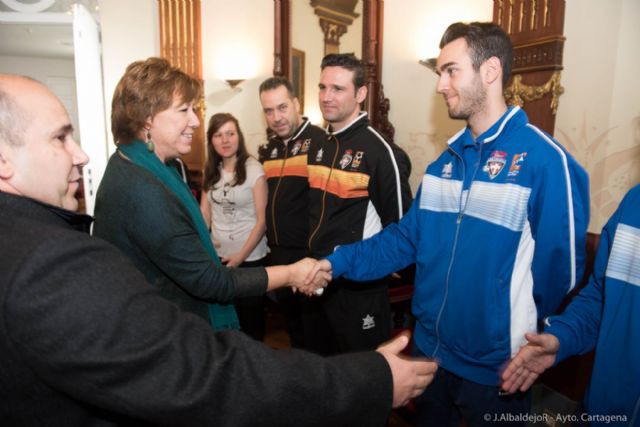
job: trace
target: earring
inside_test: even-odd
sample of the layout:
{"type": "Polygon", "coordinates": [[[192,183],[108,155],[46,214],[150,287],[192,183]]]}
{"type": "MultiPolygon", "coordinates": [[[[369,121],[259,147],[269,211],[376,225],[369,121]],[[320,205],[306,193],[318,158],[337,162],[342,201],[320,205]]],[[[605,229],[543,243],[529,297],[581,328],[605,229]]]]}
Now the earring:
{"type": "Polygon", "coordinates": [[[145,144],[149,152],[154,152],[154,144],[151,138],[151,135],[149,131],[147,131],[146,135],[146,139],[145,144]]]}

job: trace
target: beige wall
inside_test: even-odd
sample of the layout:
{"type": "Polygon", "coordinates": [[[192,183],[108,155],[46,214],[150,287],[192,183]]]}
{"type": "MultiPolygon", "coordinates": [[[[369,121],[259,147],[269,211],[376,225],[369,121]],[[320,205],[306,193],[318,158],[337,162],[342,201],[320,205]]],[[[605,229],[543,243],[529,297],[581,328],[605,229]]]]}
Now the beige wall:
{"type": "Polygon", "coordinates": [[[123,0],[100,0],[100,12],[102,47],[102,54],[106,121],[109,146],[109,153],[116,151],[110,129],[111,99],[117,83],[123,74],[128,64],[132,62],[160,54],[159,25],[158,6],[156,0],[139,0],[135,1],[123,0]]]}
{"type": "Polygon", "coordinates": [[[640,180],[640,85],[637,78],[637,72],[640,68],[640,55],[635,45],[640,38],[640,3],[636,0],[613,0],[605,2],[594,0],[567,0],[565,26],[566,42],[564,52],[564,68],[561,80],[566,92],[561,96],[556,125],[556,138],[573,153],[589,173],[591,190],[591,231],[598,232],[616,208],[626,191],[640,180]]]}
{"type": "Polygon", "coordinates": [[[292,47],[301,50],[305,52],[305,63],[304,114],[309,117],[312,123],[321,125],[322,117],[318,104],[318,85],[320,73],[320,61],[324,54],[324,35],[319,23],[319,19],[308,2],[294,1],[292,5],[292,47]]]}
{"type": "Polygon", "coordinates": [[[250,152],[257,156],[257,146],[266,142],[265,124],[258,96],[258,87],[262,81],[272,75],[274,42],[273,31],[273,1],[237,0],[206,0],[202,1],[203,73],[205,81],[206,121],[217,112],[229,112],[238,118],[250,152]],[[231,89],[223,79],[242,78],[247,79],[235,89],[231,89]]]}

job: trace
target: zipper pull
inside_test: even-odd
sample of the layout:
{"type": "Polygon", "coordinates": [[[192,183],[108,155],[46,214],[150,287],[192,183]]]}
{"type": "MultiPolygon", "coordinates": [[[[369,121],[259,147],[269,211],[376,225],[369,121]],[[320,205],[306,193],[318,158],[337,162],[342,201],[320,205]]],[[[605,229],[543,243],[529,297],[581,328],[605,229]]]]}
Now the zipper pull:
{"type": "Polygon", "coordinates": [[[463,216],[463,212],[459,212],[457,217],[456,224],[460,224],[463,216]]]}

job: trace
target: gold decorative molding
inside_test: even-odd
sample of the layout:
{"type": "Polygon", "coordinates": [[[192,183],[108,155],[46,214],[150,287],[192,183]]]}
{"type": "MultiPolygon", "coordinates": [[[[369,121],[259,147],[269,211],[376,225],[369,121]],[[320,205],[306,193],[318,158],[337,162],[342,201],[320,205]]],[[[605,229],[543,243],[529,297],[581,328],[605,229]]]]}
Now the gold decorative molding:
{"type": "Polygon", "coordinates": [[[320,20],[320,25],[323,31],[324,35],[324,54],[339,53],[340,40],[341,36],[347,32],[347,26],[342,24],[336,23],[321,17],[320,20]]]}
{"type": "MultiPolygon", "coordinates": [[[[196,111],[198,115],[201,120],[204,118],[206,110],[206,101],[204,95],[201,95],[196,102],[194,106],[194,108],[196,111]]],[[[201,125],[201,128],[204,128],[204,125],[201,125]]]]}
{"type": "MultiPolygon", "coordinates": [[[[157,0],[159,7],[160,29],[160,56],[166,59],[174,66],[178,67],[186,73],[203,83],[202,60],[201,11],[201,0],[157,0]]],[[[194,135],[191,152],[183,158],[189,169],[195,182],[200,183],[205,156],[205,128],[204,124],[206,100],[202,97],[196,101],[196,107],[199,119],[202,124],[194,135]]]]}
{"type": "Polygon", "coordinates": [[[200,0],[158,0],[160,19],[160,42],[161,56],[190,75],[195,78],[202,79],[201,43],[200,0]]]}
{"type": "Polygon", "coordinates": [[[336,23],[348,26],[352,24],[354,19],[355,19],[360,15],[354,11],[358,0],[311,0],[310,4],[313,8],[315,13],[320,17],[323,17],[336,23]]]}
{"type": "Polygon", "coordinates": [[[358,0],[312,0],[311,3],[315,13],[319,18],[320,25],[324,34],[324,54],[339,53],[340,41],[341,36],[345,34],[352,23],[359,15],[353,11],[358,0]]]}
{"type": "Polygon", "coordinates": [[[320,25],[324,33],[325,37],[325,43],[339,44],[340,37],[346,33],[347,29],[346,25],[336,23],[325,19],[320,17],[320,25]]]}
{"type": "Polygon", "coordinates": [[[561,73],[558,71],[553,73],[549,80],[542,85],[537,86],[522,84],[522,75],[518,74],[514,75],[512,83],[509,87],[505,89],[504,93],[508,104],[513,105],[523,106],[525,102],[531,102],[542,98],[547,94],[551,93],[551,101],[550,108],[554,116],[557,112],[560,94],[564,93],[564,88],[560,85],[561,73]]]}

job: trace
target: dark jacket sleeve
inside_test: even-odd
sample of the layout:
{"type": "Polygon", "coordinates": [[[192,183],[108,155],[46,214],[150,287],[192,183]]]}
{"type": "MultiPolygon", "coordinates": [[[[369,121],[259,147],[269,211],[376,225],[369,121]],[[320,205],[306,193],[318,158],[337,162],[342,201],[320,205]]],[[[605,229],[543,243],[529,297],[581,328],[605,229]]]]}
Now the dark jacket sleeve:
{"type": "Polygon", "coordinates": [[[165,274],[189,293],[198,298],[218,302],[228,302],[234,298],[249,295],[259,295],[266,292],[267,276],[263,268],[249,269],[231,269],[214,263],[200,239],[190,217],[176,198],[162,187],[156,186],[148,188],[146,200],[138,202],[133,220],[128,225],[127,234],[165,274]]]}
{"type": "Polygon", "coordinates": [[[381,220],[382,226],[384,227],[393,222],[397,222],[402,216],[405,210],[403,205],[402,188],[402,177],[399,164],[391,146],[386,142],[379,141],[375,159],[372,167],[369,188],[369,196],[381,220]]]}
{"type": "Polygon", "coordinates": [[[27,364],[37,377],[55,391],[70,397],[70,401],[160,425],[183,426],[272,426],[385,425],[391,402],[392,382],[390,370],[383,357],[377,353],[352,354],[326,359],[301,351],[275,351],[236,332],[212,333],[208,324],[196,316],[182,312],[173,304],[160,297],[123,256],[102,240],[73,236],[69,238],[45,238],[32,253],[28,263],[14,274],[3,305],[2,328],[10,339],[13,356],[27,364]]]}
{"type": "Polygon", "coordinates": [[[403,215],[407,213],[411,206],[413,201],[413,195],[410,184],[410,179],[412,168],[412,166],[410,158],[406,151],[397,144],[393,143],[391,144],[398,167],[400,176],[401,194],[403,206],[403,215]]]}
{"type": "Polygon", "coordinates": [[[210,302],[228,302],[237,297],[266,293],[268,277],[264,268],[248,269],[230,269],[214,263],[201,241],[187,211],[173,194],[147,172],[133,165],[124,164],[125,160],[117,159],[112,173],[106,176],[98,194],[100,205],[96,207],[96,219],[94,234],[115,244],[134,260],[134,264],[153,265],[153,270],[160,271],[193,297],[210,302]]]}

